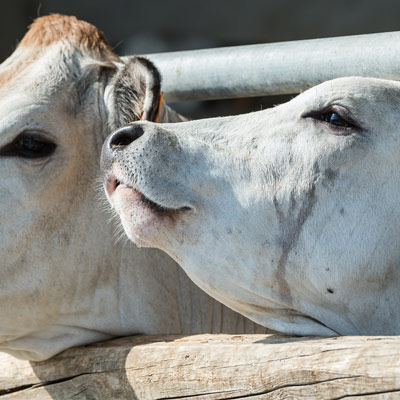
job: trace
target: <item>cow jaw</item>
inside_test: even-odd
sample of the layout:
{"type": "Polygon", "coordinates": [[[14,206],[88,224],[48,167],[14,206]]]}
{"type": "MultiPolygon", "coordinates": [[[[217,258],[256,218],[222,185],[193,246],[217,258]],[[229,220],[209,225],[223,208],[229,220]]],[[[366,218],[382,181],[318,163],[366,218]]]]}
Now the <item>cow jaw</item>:
{"type": "Polygon", "coordinates": [[[193,208],[185,205],[180,207],[163,204],[156,199],[151,199],[142,192],[135,184],[130,182],[117,166],[114,173],[107,176],[104,181],[104,186],[107,197],[111,205],[119,216],[123,227],[129,238],[133,242],[139,247],[151,247],[155,239],[163,229],[172,229],[174,225],[180,223],[183,219],[193,208]]]}

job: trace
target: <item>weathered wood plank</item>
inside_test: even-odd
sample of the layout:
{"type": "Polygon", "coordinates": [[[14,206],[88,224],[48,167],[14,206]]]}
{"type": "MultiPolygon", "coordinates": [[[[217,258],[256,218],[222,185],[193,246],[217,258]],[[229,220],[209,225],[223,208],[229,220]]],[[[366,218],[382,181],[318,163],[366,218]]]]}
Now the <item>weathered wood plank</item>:
{"type": "Polygon", "coordinates": [[[385,399],[400,398],[400,337],[370,337],[304,338],[273,335],[197,335],[193,336],[137,336],[68,350],[47,361],[34,363],[18,360],[4,354],[0,355],[0,399],[142,399],[165,398],[227,399],[247,397],[269,399],[351,398],[385,399]]]}

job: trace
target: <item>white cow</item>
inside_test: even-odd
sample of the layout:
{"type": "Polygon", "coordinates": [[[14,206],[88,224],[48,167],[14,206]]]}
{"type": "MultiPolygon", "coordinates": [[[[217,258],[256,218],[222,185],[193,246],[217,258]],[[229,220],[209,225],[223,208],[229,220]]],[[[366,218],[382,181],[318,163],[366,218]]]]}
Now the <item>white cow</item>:
{"type": "Polygon", "coordinates": [[[275,108],[245,115],[173,124],[136,123],[114,132],[104,147],[103,163],[107,178],[106,187],[111,203],[121,216],[122,223],[130,239],[139,245],[163,249],[181,264],[192,280],[213,297],[264,326],[288,334],[313,335],[359,334],[382,335],[400,334],[400,123],[400,83],[392,81],[351,77],[326,82],[275,108]]]}
{"type": "MultiPolygon", "coordinates": [[[[37,20],[9,59],[0,66],[0,257],[0,349],[21,358],[36,360],[44,359],[70,346],[136,333],[187,333],[231,331],[236,332],[255,332],[256,326],[210,298],[194,286],[167,255],[157,250],[139,250],[134,246],[114,245],[113,227],[106,221],[111,216],[99,207],[96,185],[101,147],[111,128],[141,118],[155,119],[157,113],[160,93],[158,74],[152,65],[144,59],[134,58],[124,62],[114,55],[96,27],[72,17],[53,15],[37,20]]],[[[160,120],[179,120],[178,116],[164,105],[160,120]]]]}

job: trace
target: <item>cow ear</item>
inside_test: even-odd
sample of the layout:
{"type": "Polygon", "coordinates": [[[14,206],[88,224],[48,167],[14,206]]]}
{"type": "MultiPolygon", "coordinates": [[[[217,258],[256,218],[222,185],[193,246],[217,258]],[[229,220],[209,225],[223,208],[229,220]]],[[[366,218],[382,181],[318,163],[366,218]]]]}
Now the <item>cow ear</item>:
{"type": "Polygon", "coordinates": [[[140,119],[145,120],[156,121],[159,111],[160,99],[161,77],[155,66],[148,60],[142,57],[132,57],[125,59],[113,76],[109,86],[112,104],[109,108],[110,112],[110,123],[112,130],[140,119]]]}

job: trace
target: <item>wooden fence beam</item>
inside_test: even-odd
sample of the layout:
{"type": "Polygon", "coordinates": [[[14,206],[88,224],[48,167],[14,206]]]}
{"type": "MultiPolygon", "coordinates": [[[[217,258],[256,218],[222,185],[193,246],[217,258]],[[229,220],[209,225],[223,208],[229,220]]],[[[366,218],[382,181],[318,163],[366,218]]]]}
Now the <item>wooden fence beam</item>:
{"type": "Polygon", "coordinates": [[[13,399],[113,399],[175,399],[179,398],[214,399],[234,399],[246,397],[257,399],[304,398],[336,398],[385,399],[400,398],[400,337],[345,337],[327,338],[305,337],[289,337],[273,335],[196,335],[192,336],[138,336],[70,349],[49,360],[36,363],[18,360],[5,354],[0,354],[0,400],[13,399]]]}

